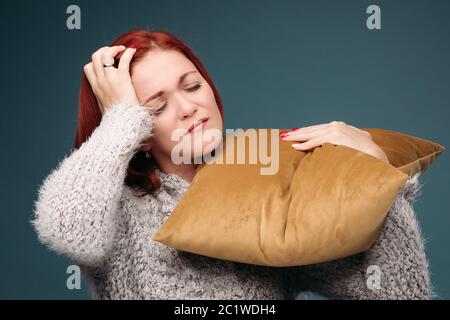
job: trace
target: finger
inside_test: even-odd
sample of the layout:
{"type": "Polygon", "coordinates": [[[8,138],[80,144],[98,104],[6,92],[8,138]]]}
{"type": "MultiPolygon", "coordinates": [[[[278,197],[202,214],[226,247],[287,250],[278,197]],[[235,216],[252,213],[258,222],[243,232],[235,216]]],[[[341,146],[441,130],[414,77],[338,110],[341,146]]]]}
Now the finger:
{"type": "Polygon", "coordinates": [[[91,58],[93,63],[96,76],[99,79],[103,78],[104,74],[104,69],[102,61],[102,53],[110,47],[106,46],[99,49],[95,52],[92,54],[91,58]]]}
{"type": "Polygon", "coordinates": [[[328,140],[327,135],[321,135],[302,143],[293,144],[292,147],[293,148],[297,150],[304,151],[320,146],[324,143],[327,142],[329,142],[329,138],[328,140]]]}
{"type": "Polygon", "coordinates": [[[134,55],[134,53],[138,50],[135,48],[127,48],[124,52],[119,61],[118,70],[124,72],[129,72],[129,68],[130,62],[132,59],[134,55]]]}
{"type": "MultiPolygon", "coordinates": [[[[102,64],[114,64],[115,60],[114,57],[120,52],[126,49],[126,47],[122,45],[118,45],[120,46],[114,46],[109,48],[102,53],[102,64]]],[[[111,67],[107,68],[106,69],[103,65],[104,71],[104,72],[108,72],[109,71],[108,69],[112,70],[115,69],[111,67]]]]}
{"type": "Polygon", "coordinates": [[[93,63],[91,62],[87,64],[83,67],[83,69],[84,73],[90,84],[93,90],[97,87],[96,75],[94,69],[93,63]]]}
{"type": "Polygon", "coordinates": [[[287,135],[291,135],[296,133],[300,131],[301,132],[309,132],[310,130],[314,130],[318,128],[328,127],[345,126],[350,126],[345,123],[346,122],[340,121],[331,121],[331,122],[323,124],[314,125],[306,127],[299,128],[299,129],[287,132],[287,135]]]}
{"type": "Polygon", "coordinates": [[[87,79],[88,79],[90,85],[95,96],[97,103],[98,107],[102,114],[104,113],[103,107],[100,102],[97,96],[98,88],[97,84],[97,80],[92,62],[86,64],[83,69],[87,79]]]}
{"type": "Polygon", "coordinates": [[[312,130],[316,130],[316,129],[325,127],[329,125],[329,123],[324,123],[326,124],[321,124],[313,125],[305,127],[303,127],[297,130],[289,131],[288,130],[287,135],[291,135],[300,132],[310,132],[312,130]]]}
{"type": "Polygon", "coordinates": [[[302,141],[309,140],[319,135],[322,135],[328,133],[330,129],[329,126],[319,126],[316,128],[310,128],[307,130],[303,131],[303,129],[291,132],[291,134],[281,138],[282,140],[287,141],[302,141]]]}

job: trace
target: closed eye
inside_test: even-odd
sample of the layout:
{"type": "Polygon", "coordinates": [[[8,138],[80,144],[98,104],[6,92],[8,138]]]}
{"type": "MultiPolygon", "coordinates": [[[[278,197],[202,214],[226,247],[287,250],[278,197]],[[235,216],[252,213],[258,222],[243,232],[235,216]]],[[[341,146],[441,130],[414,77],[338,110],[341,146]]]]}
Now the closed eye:
{"type": "Polygon", "coordinates": [[[201,86],[201,84],[197,84],[191,87],[186,89],[186,91],[191,92],[198,90],[201,86]]]}
{"type": "Polygon", "coordinates": [[[165,104],[154,112],[155,115],[158,115],[163,112],[166,107],[167,107],[167,103],[165,103],[165,104]]]}
{"type": "MultiPolygon", "coordinates": [[[[187,92],[193,92],[198,90],[201,86],[201,84],[197,84],[191,87],[186,89],[187,92]]],[[[167,106],[167,103],[165,103],[162,107],[158,108],[154,113],[155,115],[159,115],[160,114],[164,111],[167,106]]]]}

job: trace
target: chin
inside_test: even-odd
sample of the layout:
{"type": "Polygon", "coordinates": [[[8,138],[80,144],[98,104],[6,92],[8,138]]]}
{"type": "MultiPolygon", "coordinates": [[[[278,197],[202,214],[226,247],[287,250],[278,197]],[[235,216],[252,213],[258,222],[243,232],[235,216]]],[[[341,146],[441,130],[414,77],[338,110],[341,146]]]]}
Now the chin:
{"type": "Polygon", "coordinates": [[[214,142],[208,141],[203,141],[202,146],[198,148],[192,148],[191,152],[192,158],[193,160],[196,156],[197,158],[199,155],[203,156],[207,155],[211,155],[212,151],[218,146],[220,145],[221,139],[215,139],[215,141],[214,142]]]}

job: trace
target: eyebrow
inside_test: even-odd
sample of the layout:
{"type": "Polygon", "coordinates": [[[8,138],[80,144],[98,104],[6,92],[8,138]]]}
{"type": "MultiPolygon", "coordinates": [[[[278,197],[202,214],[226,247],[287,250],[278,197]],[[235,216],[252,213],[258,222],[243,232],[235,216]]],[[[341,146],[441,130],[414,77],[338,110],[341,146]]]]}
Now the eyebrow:
{"type": "MultiPolygon", "coordinates": [[[[159,97],[164,94],[164,91],[160,91],[147,98],[144,103],[140,104],[143,105],[144,105],[150,101],[158,97],[159,97]]],[[[194,71],[190,71],[186,72],[180,76],[178,83],[178,85],[184,81],[184,80],[187,76],[188,75],[192,73],[196,73],[198,71],[196,70],[192,70],[194,71]]]]}

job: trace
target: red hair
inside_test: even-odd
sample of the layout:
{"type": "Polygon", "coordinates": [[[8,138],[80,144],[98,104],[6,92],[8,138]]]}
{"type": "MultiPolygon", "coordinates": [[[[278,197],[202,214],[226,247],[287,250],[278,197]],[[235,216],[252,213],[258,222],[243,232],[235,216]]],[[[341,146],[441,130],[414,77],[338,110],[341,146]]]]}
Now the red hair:
{"type": "MultiPolygon", "coordinates": [[[[130,63],[130,74],[134,63],[139,61],[149,52],[155,49],[170,50],[175,50],[181,53],[193,63],[212,89],[214,94],[215,99],[223,120],[224,119],[222,102],[217,90],[206,70],[198,58],[188,46],[171,33],[162,31],[153,31],[142,29],[138,29],[127,32],[115,40],[111,46],[123,45],[127,47],[134,44],[137,49],[130,63]]],[[[101,122],[102,114],[99,107],[91,86],[85,74],[83,73],[80,87],[78,109],[78,120],[74,145],[74,149],[78,149],[90,136],[95,129],[101,122]]],[[[155,174],[154,169],[158,167],[153,158],[147,159],[141,149],[135,153],[128,166],[125,183],[133,189],[141,192],[141,195],[149,194],[160,188],[160,182],[155,174]]],[[[123,51],[115,57],[115,67],[119,66],[118,63],[123,51]]]]}

